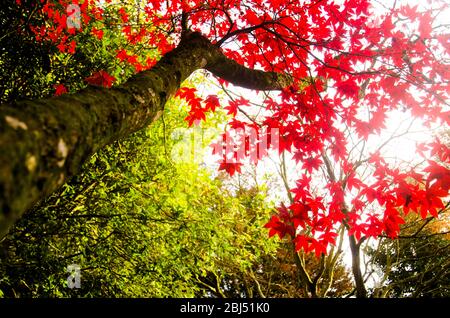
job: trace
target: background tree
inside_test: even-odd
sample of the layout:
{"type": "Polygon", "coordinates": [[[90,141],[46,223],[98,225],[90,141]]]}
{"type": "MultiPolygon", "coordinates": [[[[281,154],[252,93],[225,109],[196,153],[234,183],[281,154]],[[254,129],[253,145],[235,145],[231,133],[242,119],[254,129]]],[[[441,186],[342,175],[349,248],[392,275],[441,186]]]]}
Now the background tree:
{"type": "MultiPolygon", "coordinates": [[[[368,255],[367,265],[377,278],[371,292],[376,296],[383,297],[448,297],[450,288],[449,273],[450,269],[449,252],[449,205],[448,202],[440,212],[438,219],[430,217],[423,219],[414,214],[408,214],[405,218],[405,223],[401,227],[401,234],[398,241],[393,241],[382,238],[367,247],[365,251],[368,255]]],[[[438,135],[444,144],[449,145],[448,131],[441,131],[438,135]]],[[[446,165],[445,161],[440,163],[446,165]]]]}
{"type": "MultiPolygon", "coordinates": [[[[317,258],[314,254],[294,253],[292,243],[288,240],[278,241],[275,251],[271,254],[261,255],[258,261],[247,271],[238,270],[226,273],[222,282],[220,293],[216,292],[212,294],[219,296],[222,293],[228,296],[237,297],[282,297],[286,298],[331,297],[340,297],[350,294],[353,289],[351,274],[347,267],[343,262],[343,253],[330,253],[325,260],[317,258]],[[304,282],[305,274],[313,280],[314,294],[311,294],[311,287],[304,282]]],[[[243,204],[248,208],[253,207],[255,197],[260,193],[262,188],[267,188],[272,192],[279,188],[276,177],[270,174],[260,178],[254,169],[249,169],[252,171],[243,172],[232,179],[224,178],[224,186],[234,192],[237,197],[241,198],[243,204]]]]}
{"type": "Polygon", "coordinates": [[[372,290],[376,296],[387,297],[450,297],[450,261],[449,222],[448,209],[440,214],[440,220],[429,218],[423,220],[415,215],[408,215],[406,222],[402,227],[402,234],[397,241],[381,239],[377,246],[370,249],[368,254],[371,259],[370,263],[381,277],[381,283],[372,290]]]}

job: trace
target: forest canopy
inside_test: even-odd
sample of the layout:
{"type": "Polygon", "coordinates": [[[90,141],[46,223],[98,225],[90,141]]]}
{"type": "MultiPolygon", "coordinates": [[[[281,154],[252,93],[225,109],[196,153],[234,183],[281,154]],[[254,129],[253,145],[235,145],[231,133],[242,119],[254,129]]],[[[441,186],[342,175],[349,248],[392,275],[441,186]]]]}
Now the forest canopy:
{"type": "Polygon", "coordinates": [[[0,297],[448,297],[450,272],[448,199],[450,186],[449,97],[450,33],[445,18],[450,9],[446,1],[432,0],[421,3],[406,0],[387,3],[369,0],[242,1],[228,0],[186,1],[129,0],[124,1],[15,0],[3,6],[0,17],[0,297]],[[83,279],[72,285],[67,268],[73,264],[83,279]]]}

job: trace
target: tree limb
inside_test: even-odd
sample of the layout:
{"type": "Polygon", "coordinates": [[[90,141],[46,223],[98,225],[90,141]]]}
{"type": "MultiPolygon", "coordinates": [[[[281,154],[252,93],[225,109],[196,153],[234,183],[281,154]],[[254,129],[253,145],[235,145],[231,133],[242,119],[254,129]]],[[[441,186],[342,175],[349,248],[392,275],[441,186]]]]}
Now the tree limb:
{"type": "Polygon", "coordinates": [[[95,152],[106,145],[140,130],[159,118],[168,99],[175,94],[183,81],[197,69],[205,68],[214,74],[236,85],[256,90],[279,90],[291,84],[290,76],[275,73],[249,69],[226,57],[219,49],[199,33],[185,32],[177,48],[167,54],[151,69],[135,75],[124,84],[110,89],[90,86],[76,93],[32,101],[23,101],[0,105],[0,237],[4,236],[17,219],[27,210],[57,189],[70,177],[79,172],[83,163],[95,152]]]}

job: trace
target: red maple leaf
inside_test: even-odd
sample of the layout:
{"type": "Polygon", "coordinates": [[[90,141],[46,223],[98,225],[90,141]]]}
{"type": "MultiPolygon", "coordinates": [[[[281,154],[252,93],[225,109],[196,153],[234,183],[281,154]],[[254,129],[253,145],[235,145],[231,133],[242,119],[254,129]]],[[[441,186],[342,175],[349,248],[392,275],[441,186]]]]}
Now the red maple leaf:
{"type": "Polygon", "coordinates": [[[362,187],[363,183],[359,179],[355,177],[354,172],[347,177],[346,182],[347,187],[351,190],[354,188],[356,189],[360,189],[362,187]]]}
{"type": "Polygon", "coordinates": [[[421,37],[425,39],[425,38],[429,38],[433,29],[432,28],[432,20],[431,13],[429,12],[425,12],[420,19],[420,23],[419,28],[421,37]]]}
{"type": "Polygon", "coordinates": [[[309,172],[311,174],[313,170],[316,170],[321,166],[322,162],[318,157],[309,157],[311,158],[304,159],[303,162],[303,168],[309,172]]]}
{"type": "Polygon", "coordinates": [[[72,40],[69,44],[68,49],[67,47],[67,52],[71,54],[75,54],[76,42],[72,40]]]}
{"type": "Polygon", "coordinates": [[[326,246],[329,244],[331,244],[335,245],[336,243],[336,238],[338,235],[337,233],[329,231],[322,234],[319,238],[322,244],[326,246]]]}
{"type": "Polygon", "coordinates": [[[208,97],[204,100],[205,104],[205,108],[206,110],[210,110],[214,112],[217,107],[220,107],[220,103],[218,97],[215,95],[208,95],[208,97]]]}
{"type": "Polygon", "coordinates": [[[86,78],[85,81],[90,84],[95,86],[99,86],[109,88],[111,87],[113,83],[116,79],[112,76],[106,72],[102,70],[101,70],[86,78]]]}
{"type": "Polygon", "coordinates": [[[91,31],[94,36],[98,39],[100,40],[103,39],[103,31],[102,29],[98,29],[94,27],[91,31]]]}
{"type": "Polygon", "coordinates": [[[186,100],[187,101],[196,98],[196,94],[197,92],[196,88],[186,87],[181,87],[177,92],[175,95],[175,96],[186,100]]]}
{"type": "Polygon", "coordinates": [[[269,237],[271,237],[275,235],[278,235],[281,240],[283,238],[288,234],[292,236],[294,232],[293,228],[287,224],[283,222],[276,216],[272,216],[272,217],[268,223],[264,225],[264,227],[269,229],[269,237]]]}
{"type": "Polygon", "coordinates": [[[54,95],[57,96],[59,96],[67,93],[68,91],[66,87],[62,84],[56,84],[58,85],[54,85],[55,91],[54,95]]]}
{"type": "Polygon", "coordinates": [[[193,125],[195,122],[195,124],[199,124],[201,120],[206,120],[205,109],[204,109],[200,107],[194,107],[189,111],[189,115],[184,119],[187,121],[188,121],[189,127],[193,125]]]}
{"type": "Polygon", "coordinates": [[[235,101],[229,101],[228,106],[227,106],[223,108],[227,110],[227,114],[232,116],[235,117],[237,113],[239,104],[235,101]]]}
{"type": "Polygon", "coordinates": [[[117,51],[117,53],[116,57],[121,61],[122,61],[122,62],[127,60],[129,56],[126,50],[125,49],[121,49],[117,51]]]}
{"type": "Polygon", "coordinates": [[[338,82],[336,85],[338,92],[339,92],[345,96],[351,98],[357,98],[358,96],[359,91],[359,87],[353,79],[348,79],[350,80],[342,81],[338,82]]]}
{"type": "Polygon", "coordinates": [[[296,251],[303,249],[306,253],[310,251],[309,245],[310,239],[308,236],[302,235],[297,235],[293,240],[294,244],[295,242],[295,247],[296,251]]]}
{"type": "Polygon", "coordinates": [[[429,192],[433,192],[442,196],[446,196],[446,194],[450,188],[450,169],[440,165],[433,161],[429,160],[429,166],[423,170],[429,173],[428,177],[426,181],[426,186],[429,192]]]}
{"type": "Polygon", "coordinates": [[[400,225],[405,223],[404,219],[399,215],[399,212],[390,205],[387,205],[383,222],[384,228],[384,230],[387,236],[391,238],[396,238],[398,235],[400,231],[400,225]]]}
{"type": "Polygon", "coordinates": [[[357,241],[359,241],[360,240],[362,235],[366,233],[366,224],[362,223],[358,223],[354,222],[356,223],[352,223],[349,230],[349,235],[354,235],[357,241]]]}
{"type": "Polygon", "coordinates": [[[292,212],[292,216],[291,218],[296,229],[299,226],[303,227],[301,228],[306,228],[306,224],[311,224],[308,213],[311,209],[310,207],[302,203],[298,202],[291,205],[289,208],[292,212]]]}
{"type": "Polygon", "coordinates": [[[290,222],[291,220],[291,216],[288,209],[284,204],[283,201],[279,207],[277,207],[278,214],[282,221],[283,220],[285,222],[290,222]]]}
{"type": "Polygon", "coordinates": [[[236,172],[240,173],[241,171],[241,166],[244,164],[240,163],[226,162],[226,160],[222,162],[221,162],[219,166],[219,170],[224,170],[228,172],[230,176],[233,176],[235,173],[236,172]]]}
{"type": "Polygon", "coordinates": [[[129,18],[127,13],[125,9],[124,8],[120,8],[118,11],[120,15],[123,22],[126,23],[128,22],[129,18]]]}

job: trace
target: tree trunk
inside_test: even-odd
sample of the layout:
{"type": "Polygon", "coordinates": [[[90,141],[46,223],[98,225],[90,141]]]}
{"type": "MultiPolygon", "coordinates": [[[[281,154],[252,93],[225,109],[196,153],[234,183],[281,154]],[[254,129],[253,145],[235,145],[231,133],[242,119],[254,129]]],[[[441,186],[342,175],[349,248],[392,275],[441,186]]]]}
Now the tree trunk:
{"type": "Polygon", "coordinates": [[[367,292],[365,286],[364,280],[361,272],[360,261],[360,246],[356,241],[356,239],[352,234],[349,238],[350,247],[352,255],[352,270],[355,281],[356,289],[356,297],[359,298],[366,298],[367,296],[367,292]]]}
{"type": "Polygon", "coordinates": [[[182,82],[195,70],[205,68],[224,79],[247,88],[264,90],[279,89],[289,85],[291,81],[289,76],[271,72],[265,72],[248,69],[225,57],[220,50],[198,33],[187,32],[182,38],[177,48],[167,54],[150,70],[137,74],[124,84],[110,89],[91,86],[76,93],[41,100],[16,102],[0,106],[0,238],[4,236],[18,218],[38,201],[49,195],[80,170],[83,162],[99,149],[114,141],[125,137],[147,126],[159,117],[167,100],[176,93],[182,82]]]}

